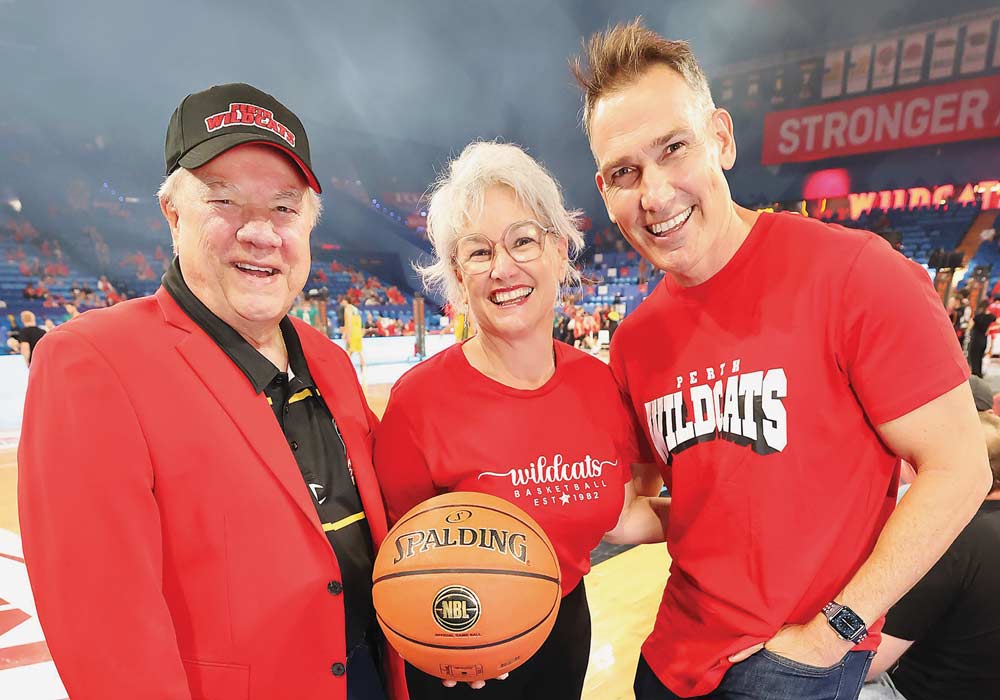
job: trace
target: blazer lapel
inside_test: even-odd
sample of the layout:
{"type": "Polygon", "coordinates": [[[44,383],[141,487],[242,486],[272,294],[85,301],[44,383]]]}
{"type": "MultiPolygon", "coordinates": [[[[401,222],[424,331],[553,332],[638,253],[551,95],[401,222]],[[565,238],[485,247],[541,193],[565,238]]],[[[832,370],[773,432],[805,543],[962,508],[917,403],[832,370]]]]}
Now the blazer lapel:
{"type": "Polygon", "coordinates": [[[214,341],[184,313],[169,294],[161,286],[156,295],[167,322],[188,332],[187,336],[175,347],[232,420],[247,442],[319,534],[325,538],[318,516],[294,457],[264,395],[255,393],[247,378],[214,341]]]}

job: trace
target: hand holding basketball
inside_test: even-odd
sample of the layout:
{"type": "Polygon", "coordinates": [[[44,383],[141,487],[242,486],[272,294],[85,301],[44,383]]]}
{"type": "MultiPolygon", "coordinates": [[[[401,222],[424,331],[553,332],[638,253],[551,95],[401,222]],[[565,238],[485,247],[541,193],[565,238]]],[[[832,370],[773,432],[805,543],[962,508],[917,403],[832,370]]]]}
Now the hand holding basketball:
{"type": "Polygon", "coordinates": [[[379,622],[390,644],[413,666],[446,680],[472,682],[499,677],[523,664],[545,641],[554,623],[561,598],[561,579],[556,552],[540,527],[523,511],[503,499],[479,493],[457,492],[431,498],[405,514],[387,536],[377,556],[373,576],[373,599],[379,622]]]}

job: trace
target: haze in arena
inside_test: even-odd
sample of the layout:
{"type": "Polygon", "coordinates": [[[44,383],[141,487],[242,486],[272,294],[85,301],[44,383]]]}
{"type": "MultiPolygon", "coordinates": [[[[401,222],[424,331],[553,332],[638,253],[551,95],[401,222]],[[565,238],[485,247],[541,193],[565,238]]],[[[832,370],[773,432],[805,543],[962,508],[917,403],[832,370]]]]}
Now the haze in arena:
{"type": "MultiPolygon", "coordinates": [[[[1000,258],[1000,6],[989,0],[594,0],[496,0],[200,2],[0,0],[0,684],[1,699],[270,697],[272,670],[311,656],[254,649],[242,607],[276,605],[275,634],[297,639],[322,662],[291,691],[344,700],[439,697],[380,636],[371,607],[371,567],[381,541],[400,515],[436,494],[478,489],[509,500],[538,520],[561,558],[563,604],[551,638],[580,653],[537,652],[580,676],[584,700],[738,697],[738,673],[840,677],[861,700],[1000,697],[1000,608],[980,592],[1000,582],[1000,489],[951,501],[956,520],[926,522],[954,477],[928,445],[975,451],[970,472],[1000,458],[1000,258]],[[592,37],[639,19],[634,65],[616,64],[592,37]],[[787,628],[829,634],[829,658],[797,653],[787,628]],[[936,407],[975,434],[937,417],[918,445],[916,421],[936,407]],[[203,276],[174,248],[198,234],[203,276]],[[265,555],[227,547],[259,526],[265,555]],[[67,624],[66,601],[79,570],[80,620],[67,624]],[[879,588],[863,576],[892,567],[900,578],[879,588]],[[173,205],[200,187],[197,218],[173,205]],[[212,442],[246,449],[209,464],[212,442]],[[904,533],[904,516],[924,525],[925,541],[904,533]],[[282,177],[265,208],[252,198],[282,177]],[[361,671],[351,645],[375,659],[361,671]],[[102,575],[119,548],[124,568],[102,575]],[[132,362],[150,394],[131,385],[132,362]],[[287,256],[248,255],[273,245],[287,256]],[[210,487],[219,508],[198,501],[210,487]],[[327,639],[322,615],[338,620],[327,639]]],[[[500,697],[501,681],[488,679],[482,698],[500,697]]],[[[531,687],[511,673],[511,698],[531,687]]]]}

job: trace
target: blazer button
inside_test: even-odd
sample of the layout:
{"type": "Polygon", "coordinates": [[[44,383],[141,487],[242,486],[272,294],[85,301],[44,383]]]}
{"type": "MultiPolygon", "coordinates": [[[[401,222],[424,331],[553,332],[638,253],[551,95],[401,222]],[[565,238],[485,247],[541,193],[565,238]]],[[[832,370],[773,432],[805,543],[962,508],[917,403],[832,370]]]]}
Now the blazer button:
{"type": "Polygon", "coordinates": [[[339,581],[333,580],[328,583],[328,592],[333,595],[340,595],[343,591],[343,584],[339,581]]]}
{"type": "Polygon", "coordinates": [[[333,675],[338,677],[343,676],[346,672],[346,668],[344,664],[339,662],[335,662],[331,667],[331,671],[333,675]]]}

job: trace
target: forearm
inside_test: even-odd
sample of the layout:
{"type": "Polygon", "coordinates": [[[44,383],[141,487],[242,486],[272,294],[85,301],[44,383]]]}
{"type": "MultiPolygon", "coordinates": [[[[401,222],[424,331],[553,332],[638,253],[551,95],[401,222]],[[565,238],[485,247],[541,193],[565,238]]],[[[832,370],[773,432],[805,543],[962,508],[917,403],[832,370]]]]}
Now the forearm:
{"type": "Polygon", "coordinates": [[[642,544],[662,542],[665,540],[667,519],[671,500],[669,497],[657,497],[637,496],[623,511],[616,527],[605,535],[604,541],[613,544],[642,544]]]}
{"type": "Polygon", "coordinates": [[[979,469],[978,461],[972,460],[974,468],[921,470],[909,490],[887,522],[873,552],[840,594],[837,601],[852,608],[869,624],[880,617],[918,581],[941,556],[980,506],[985,494],[985,475],[988,469],[979,469]]]}

